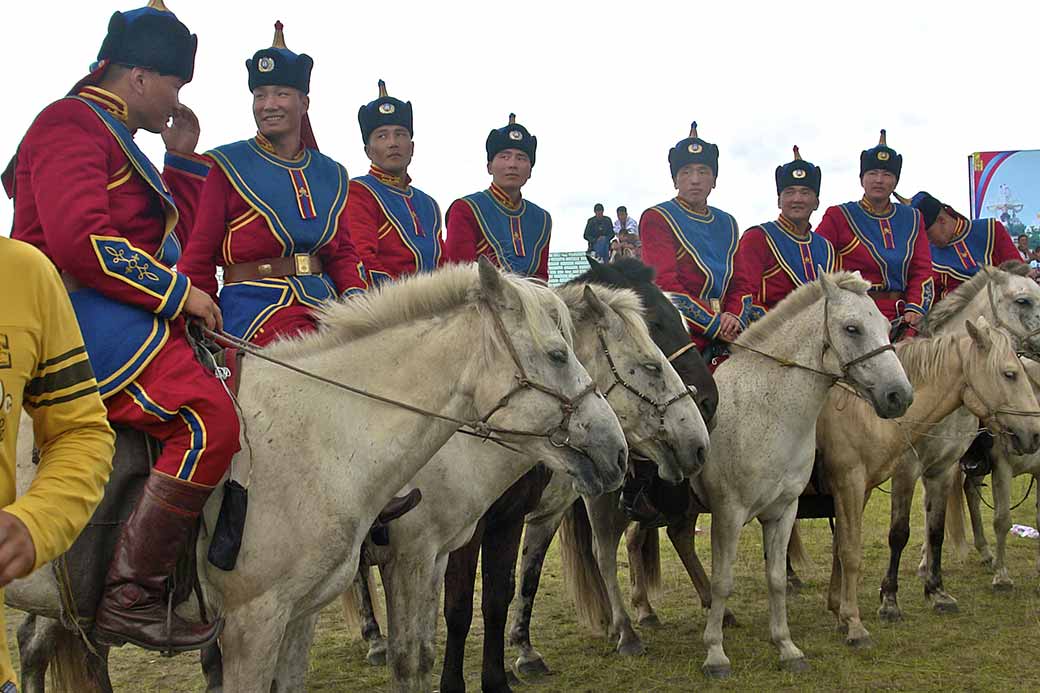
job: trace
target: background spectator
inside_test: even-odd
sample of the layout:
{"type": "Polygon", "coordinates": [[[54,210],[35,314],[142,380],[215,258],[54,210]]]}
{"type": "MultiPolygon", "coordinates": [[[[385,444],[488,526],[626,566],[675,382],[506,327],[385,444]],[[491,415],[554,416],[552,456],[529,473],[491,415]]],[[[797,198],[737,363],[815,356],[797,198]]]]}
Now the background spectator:
{"type": "Polygon", "coordinates": [[[610,254],[610,244],[613,234],[613,225],[610,219],[604,215],[604,206],[598,202],[594,207],[594,216],[588,219],[583,236],[588,243],[588,249],[602,262],[608,262],[610,254]]]}
{"type": "Polygon", "coordinates": [[[1026,234],[1022,234],[1017,237],[1017,247],[1022,258],[1023,262],[1030,262],[1032,258],[1029,243],[1029,238],[1026,234]]]}

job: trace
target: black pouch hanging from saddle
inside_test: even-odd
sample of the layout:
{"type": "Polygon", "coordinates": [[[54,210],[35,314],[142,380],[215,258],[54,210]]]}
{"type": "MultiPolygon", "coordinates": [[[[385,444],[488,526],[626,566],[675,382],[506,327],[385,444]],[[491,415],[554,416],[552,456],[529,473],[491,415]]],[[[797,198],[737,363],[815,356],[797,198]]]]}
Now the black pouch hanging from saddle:
{"type": "Polygon", "coordinates": [[[229,571],[234,569],[241,546],[248,503],[247,489],[233,479],[228,479],[224,485],[224,495],[208,552],[208,559],[211,564],[222,570],[229,571]]]}

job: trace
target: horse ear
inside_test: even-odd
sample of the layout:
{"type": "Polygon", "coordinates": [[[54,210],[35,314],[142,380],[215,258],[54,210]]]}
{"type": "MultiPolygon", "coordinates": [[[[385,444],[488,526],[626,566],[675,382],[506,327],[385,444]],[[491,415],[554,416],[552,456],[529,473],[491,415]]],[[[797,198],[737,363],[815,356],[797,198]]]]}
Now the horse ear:
{"type": "Polygon", "coordinates": [[[603,263],[599,262],[591,252],[587,252],[585,256],[587,260],[590,267],[594,270],[598,269],[602,267],[603,263]]]}
{"type": "Polygon", "coordinates": [[[984,318],[980,317],[977,325],[969,321],[964,322],[966,329],[969,335],[977,347],[984,351],[988,351],[992,345],[992,341],[986,331],[989,327],[984,318]]]}
{"type": "Polygon", "coordinates": [[[493,301],[501,301],[504,297],[504,283],[503,278],[499,270],[484,256],[480,256],[478,263],[478,271],[480,280],[481,294],[485,299],[493,301]]]}
{"type": "Polygon", "coordinates": [[[586,285],[583,294],[583,299],[590,310],[590,314],[598,321],[605,319],[609,310],[606,305],[595,292],[591,285],[586,285]]]}
{"type": "Polygon", "coordinates": [[[829,274],[825,272],[822,266],[817,266],[817,271],[820,278],[820,283],[826,298],[835,298],[839,290],[839,288],[829,274]]]}

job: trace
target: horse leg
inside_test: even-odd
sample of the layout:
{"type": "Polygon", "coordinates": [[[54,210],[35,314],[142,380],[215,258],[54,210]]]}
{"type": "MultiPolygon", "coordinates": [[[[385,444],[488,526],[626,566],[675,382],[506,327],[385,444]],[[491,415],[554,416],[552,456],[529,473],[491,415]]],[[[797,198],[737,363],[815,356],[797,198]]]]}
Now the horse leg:
{"type": "Polygon", "coordinates": [[[1010,489],[1012,478],[1010,466],[1002,459],[997,459],[994,464],[992,470],[992,492],[994,503],[993,527],[995,534],[996,553],[994,565],[994,575],[992,583],[992,590],[1003,592],[1012,590],[1014,586],[1013,581],[1008,573],[1006,563],[1006,549],[1007,537],[1012,524],[1010,508],[1010,489]]]}
{"type": "Polygon", "coordinates": [[[391,690],[395,693],[429,693],[432,689],[432,674],[435,652],[434,642],[436,629],[437,605],[448,555],[410,555],[397,557],[379,567],[386,595],[389,642],[387,659],[391,675],[391,690]]]}
{"type": "Polygon", "coordinates": [[[627,515],[617,509],[616,494],[608,494],[594,498],[584,498],[593,535],[593,550],[600,573],[605,585],[611,609],[611,626],[609,637],[617,639],[616,651],[623,656],[641,655],[645,651],[641,640],[634,630],[629,616],[625,608],[617,573],[617,546],[628,523],[627,515]]]}
{"type": "Polygon", "coordinates": [[[445,572],[444,611],[446,626],[446,638],[442,673],[440,683],[440,693],[465,693],[464,666],[465,646],[472,619],[475,579],[485,521],[481,519],[470,541],[449,555],[445,572]]]}
{"type": "Polygon", "coordinates": [[[47,668],[55,653],[54,640],[44,636],[42,623],[37,629],[38,623],[41,619],[32,614],[27,614],[18,628],[17,632],[18,652],[20,661],[21,687],[23,693],[44,693],[46,689],[46,676],[47,668]]]}
{"type": "Polygon", "coordinates": [[[534,603],[546,554],[563,517],[563,512],[549,516],[527,521],[523,542],[519,596],[520,600],[509,635],[510,643],[521,650],[515,665],[520,674],[527,676],[548,674],[549,670],[542,656],[532,645],[530,639],[530,626],[534,603]]]}
{"type": "Polygon", "coordinates": [[[200,664],[207,684],[206,693],[222,693],[223,689],[222,654],[218,643],[214,643],[200,650],[200,664]]]}
{"type": "Polygon", "coordinates": [[[359,570],[352,587],[355,591],[357,601],[362,621],[362,638],[368,643],[369,648],[366,658],[367,663],[373,666],[385,666],[387,659],[387,640],[380,631],[380,627],[375,615],[375,609],[370,588],[371,580],[371,566],[364,562],[359,570]]]}
{"type": "Polygon", "coordinates": [[[809,666],[804,654],[792,641],[787,618],[787,564],[788,545],[792,528],[796,520],[797,508],[797,499],[784,510],[780,518],[762,522],[763,542],[765,553],[765,570],[769,592],[771,637],[780,654],[780,667],[786,671],[796,673],[807,671],[809,666]]]}
{"type": "MultiPolygon", "coordinates": [[[[1034,475],[1034,480],[1038,487],[1034,490],[1036,501],[1036,524],[1039,529],[1040,527],[1040,471],[1034,475]]],[[[1036,572],[1040,574],[1040,552],[1038,556],[1036,564],[1036,572]]],[[[1038,547],[1038,553],[1040,551],[1040,547],[1038,547]]]]}
{"type": "Polygon", "coordinates": [[[290,693],[306,691],[306,678],[309,662],[309,653],[320,612],[315,613],[295,619],[287,625],[281,644],[277,662],[277,667],[270,693],[290,693]]]}
{"type": "Polygon", "coordinates": [[[267,594],[228,611],[225,615],[225,626],[220,640],[223,663],[224,689],[231,692],[247,691],[259,693],[265,693],[271,689],[278,664],[276,654],[280,651],[283,637],[289,622],[289,605],[279,603],[277,594],[267,594]]]}
{"type": "Polygon", "coordinates": [[[930,560],[930,570],[924,586],[925,595],[935,611],[939,613],[954,613],[959,610],[955,599],[945,591],[942,579],[942,552],[945,535],[945,523],[949,485],[952,481],[954,467],[951,467],[933,475],[926,475],[923,480],[925,493],[924,494],[927,523],[926,534],[928,539],[930,560]]]}
{"type": "MultiPolygon", "coordinates": [[[[694,587],[697,592],[703,609],[708,610],[711,604],[711,583],[697,555],[695,546],[697,514],[668,523],[667,534],[694,587]]],[[[733,613],[726,607],[723,623],[724,627],[735,627],[739,625],[733,613]]]]}
{"type": "Polygon", "coordinates": [[[514,596],[516,566],[524,523],[522,512],[514,516],[504,517],[486,530],[482,544],[482,610],[484,629],[481,689],[483,693],[511,693],[504,662],[505,631],[508,619],[508,610],[514,596]]]}
{"type": "Polygon", "coordinates": [[[731,664],[723,649],[723,623],[727,599],[731,596],[733,585],[733,564],[736,556],[742,524],[739,518],[719,506],[712,510],[711,541],[713,573],[711,579],[711,603],[708,614],[703,639],[708,651],[701,670],[710,678],[727,678],[732,672],[731,664]]]}
{"type": "Polygon", "coordinates": [[[870,647],[873,643],[869,633],[861,621],[857,594],[862,562],[862,531],[863,511],[868,495],[865,490],[865,483],[858,474],[856,479],[846,481],[851,483],[835,495],[835,502],[837,554],[841,564],[841,598],[839,610],[839,626],[847,628],[845,644],[855,647],[870,647]]]}
{"type": "Polygon", "coordinates": [[[981,510],[981,481],[978,477],[970,476],[965,476],[963,484],[964,494],[968,508],[971,522],[975,548],[979,554],[981,563],[992,570],[994,566],[995,559],[988,545],[981,510]]]}
{"type": "Polygon", "coordinates": [[[893,622],[902,619],[902,614],[898,604],[898,576],[901,556],[909,539],[911,509],[916,488],[916,477],[909,465],[903,464],[897,466],[892,478],[891,491],[890,528],[888,538],[890,554],[887,572],[881,583],[880,594],[881,604],[877,613],[883,621],[893,622]]]}
{"type": "Polygon", "coordinates": [[[827,609],[832,612],[835,617],[840,619],[841,593],[841,587],[843,574],[839,554],[839,539],[836,529],[836,525],[832,525],[832,568],[828,585],[827,602],[827,609]]]}
{"type": "Polygon", "coordinates": [[[644,551],[651,540],[650,532],[658,532],[658,528],[638,523],[631,523],[625,532],[626,540],[626,548],[629,560],[630,574],[630,580],[633,587],[630,602],[635,612],[637,625],[650,628],[661,626],[661,622],[649,601],[649,581],[646,571],[644,551]]]}

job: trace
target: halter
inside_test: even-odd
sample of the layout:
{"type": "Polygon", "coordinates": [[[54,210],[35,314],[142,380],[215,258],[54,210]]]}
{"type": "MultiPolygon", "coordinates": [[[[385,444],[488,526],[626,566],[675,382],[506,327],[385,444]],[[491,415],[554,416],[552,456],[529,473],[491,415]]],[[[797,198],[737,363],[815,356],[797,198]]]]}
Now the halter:
{"type": "MultiPolygon", "coordinates": [[[[965,381],[964,392],[971,392],[982,405],[986,413],[979,419],[989,428],[994,429],[998,428],[1002,429],[1006,432],[1003,426],[999,426],[996,416],[1000,414],[1004,414],[1013,416],[1034,417],[1040,417],[1040,410],[1023,410],[1002,406],[993,407],[986,401],[966,377],[965,381]]],[[[1028,371],[1023,370],[1031,386],[1037,383],[1029,376],[1028,371]]]]}
{"type": "Polygon", "coordinates": [[[516,376],[517,385],[503,397],[490,412],[478,420],[469,421],[432,411],[359,388],[320,375],[268,355],[251,343],[221,330],[215,331],[200,325],[203,334],[239,349],[253,356],[318,381],[363,397],[422,415],[459,425],[461,433],[472,435],[494,442],[513,451],[518,451],[496,435],[506,435],[545,438],[556,448],[568,447],[580,451],[570,445],[570,419],[580,401],[597,390],[595,383],[591,383],[573,398],[569,398],[553,388],[531,381],[528,377],[511,338],[495,308],[488,304],[497,331],[505,343],[509,354],[518,372],[516,376]],[[559,424],[543,433],[495,427],[489,424],[490,417],[508,405],[511,398],[518,393],[528,389],[538,391],[559,401],[562,417],[559,424]]]}
{"type": "Polygon", "coordinates": [[[996,300],[994,296],[993,281],[987,281],[987,297],[993,316],[995,325],[1005,331],[1018,340],[1023,350],[1019,355],[1028,355],[1037,354],[1036,350],[1030,348],[1030,343],[1033,337],[1040,335],[1040,328],[1023,333],[1003,320],[997,309],[996,300]]]}
{"type": "MultiPolygon", "coordinates": [[[[696,388],[691,385],[687,385],[682,393],[676,394],[664,402],[660,402],[641,391],[626,380],[619,372],[609,350],[605,336],[605,329],[601,326],[597,326],[597,335],[604,355],[609,365],[614,381],[606,391],[604,396],[608,397],[615,387],[620,386],[641,400],[655,408],[659,421],[658,435],[663,437],[667,435],[664,419],[668,408],[686,397],[693,399],[696,393],[696,388]]],[[[691,345],[687,345],[674,354],[669,360],[688,349],[691,345]]]]}

